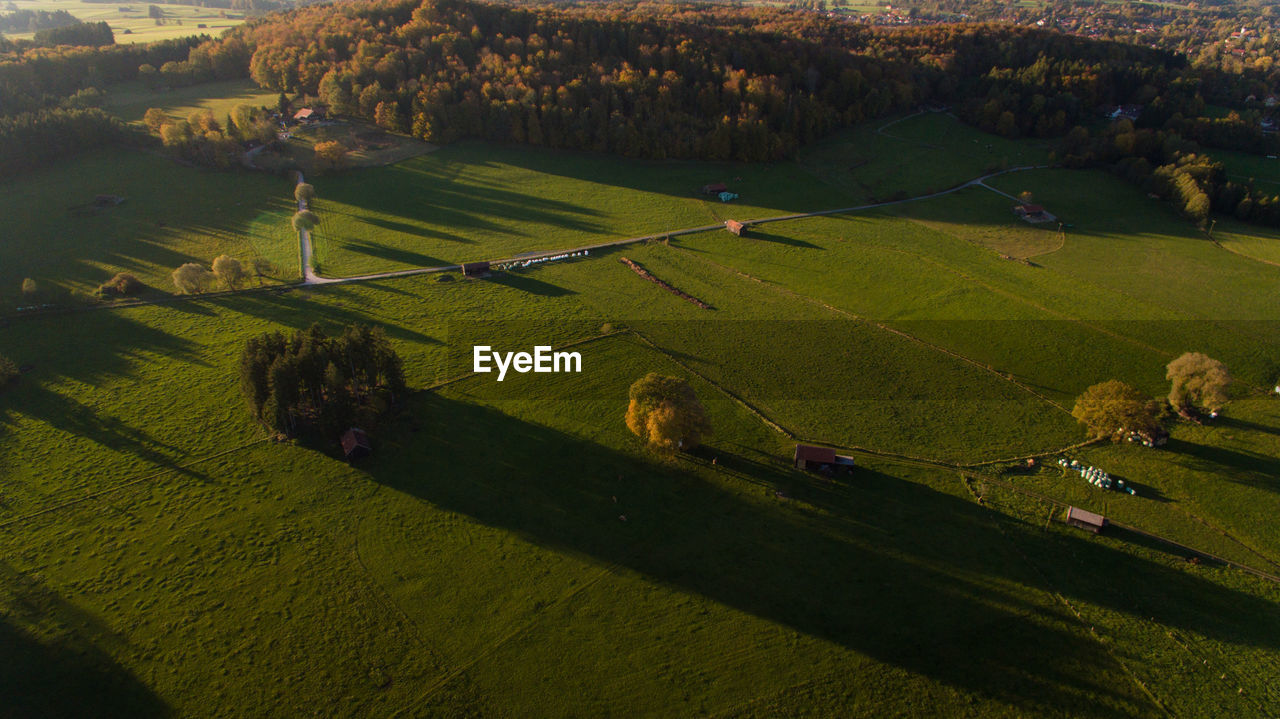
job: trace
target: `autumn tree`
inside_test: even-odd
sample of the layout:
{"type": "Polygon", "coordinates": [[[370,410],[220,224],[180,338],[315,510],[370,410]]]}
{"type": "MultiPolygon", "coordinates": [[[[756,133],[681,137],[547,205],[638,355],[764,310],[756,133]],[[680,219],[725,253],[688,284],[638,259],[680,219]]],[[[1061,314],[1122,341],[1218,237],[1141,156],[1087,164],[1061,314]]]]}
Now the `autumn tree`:
{"type": "Polygon", "coordinates": [[[1108,437],[1117,442],[1130,433],[1137,433],[1150,437],[1162,432],[1159,403],[1132,386],[1116,380],[1112,380],[1090,386],[1078,398],[1071,415],[1087,428],[1091,437],[1097,439],[1108,437]]]}
{"type": "Polygon", "coordinates": [[[134,275],[124,272],[119,272],[98,287],[98,294],[105,297],[116,296],[127,296],[135,294],[141,290],[144,285],[134,275]]]}
{"type": "Polygon", "coordinates": [[[332,140],[315,143],[314,148],[316,165],[318,169],[340,169],[346,165],[348,148],[337,140],[332,140]]]}
{"type": "Polygon", "coordinates": [[[629,429],[651,446],[669,451],[694,449],[701,441],[702,436],[711,433],[711,427],[704,408],[697,398],[691,386],[684,379],[650,373],[631,385],[629,393],[630,401],[625,419],[629,429]]]}
{"type": "Polygon", "coordinates": [[[275,265],[269,260],[260,256],[254,258],[251,263],[255,276],[257,277],[259,286],[261,286],[263,277],[273,274],[276,270],[275,265]]]}
{"type": "Polygon", "coordinates": [[[309,206],[310,202],[315,198],[316,194],[314,187],[310,184],[306,183],[300,183],[295,186],[294,193],[295,200],[301,203],[305,203],[309,206]]]}
{"type": "Polygon", "coordinates": [[[171,278],[174,285],[182,294],[196,294],[204,291],[209,285],[213,277],[212,273],[205,267],[197,263],[185,263],[173,271],[171,278]]]}
{"type": "Polygon", "coordinates": [[[315,213],[309,210],[301,210],[294,214],[291,221],[294,229],[299,232],[306,230],[307,231],[311,230],[319,223],[319,217],[315,213]]]}
{"type": "Polygon", "coordinates": [[[144,114],[143,120],[148,129],[153,133],[159,133],[162,126],[170,121],[169,116],[162,108],[148,108],[144,114]]]}
{"type": "Polygon", "coordinates": [[[219,256],[213,261],[212,268],[213,274],[217,280],[230,290],[238,289],[247,275],[243,265],[239,260],[228,255],[224,254],[219,256]]]}
{"type": "Polygon", "coordinates": [[[30,300],[34,299],[38,292],[38,284],[33,278],[26,278],[22,281],[21,290],[25,299],[30,300]]]}
{"type": "Polygon", "coordinates": [[[1227,389],[1232,381],[1225,364],[1199,352],[1186,352],[1167,365],[1167,378],[1172,382],[1169,397],[1169,404],[1176,410],[1183,413],[1196,409],[1212,412],[1219,410],[1227,401],[1227,389]]]}

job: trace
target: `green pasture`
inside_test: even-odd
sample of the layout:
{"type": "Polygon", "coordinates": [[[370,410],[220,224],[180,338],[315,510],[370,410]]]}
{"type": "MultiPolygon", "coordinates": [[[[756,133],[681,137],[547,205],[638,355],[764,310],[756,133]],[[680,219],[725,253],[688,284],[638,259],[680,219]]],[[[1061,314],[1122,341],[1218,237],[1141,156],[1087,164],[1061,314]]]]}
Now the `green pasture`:
{"type": "Polygon", "coordinates": [[[162,109],[172,118],[184,119],[197,110],[210,110],[219,123],[225,124],[227,118],[237,105],[276,108],[279,96],[263,90],[249,79],[207,83],[198,85],[168,89],[152,89],[140,80],[109,86],[106,90],[106,109],[129,122],[141,122],[146,110],[155,107],[162,109]]]}
{"type": "MultiPolygon", "coordinates": [[[[1219,247],[1162,205],[1104,173],[1052,170],[1002,176],[989,183],[1009,195],[1027,190],[1071,227],[1030,227],[1012,217],[1010,199],[983,187],[860,213],[757,225],[742,239],[720,229],[478,279],[431,275],[8,319],[0,325],[0,352],[28,370],[0,396],[0,702],[13,715],[466,716],[1264,716],[1280,702],[1280,584],[1185,555],[1122,529],[1094,536],[1061,525],[1064,509],[1006,485],[1085,508],[1248,565],[1280,574],[1280,403],[1268,390],[1280,373],[1276,267],[1223,248],[1270,237],[1236,224],[1219,247]],[[377,324],[401,353],[412,394],[392,424],[372,428],[374,456],[349,465],[331,438],[276,443],[247,415],[235,365],[247,337],[312,325],[377,324]],[[1054,465],[1010,472],[1016,458],[1063,449],[1085,438],[1066,410],[1085,386],[1116,377],[1162,396],[1166,362],[1188,349],[1223,358],[1239,380],[1226,415],[1205,426],[1176,423],[1168,447],[1090,446],[1069,453],[1138,487],[1137,497],[1099,490],[1054,465]],[[651,370],[686,377],[707,407],[715,431],[698,451],[670,458],[644,449],[623,424],[628,385],[651,370]],[[508,351],[578,342],[582,374],[467,376],[473,344],[508,351]],[[830,478],[791,469],[792,436],[848,448],[859,468],[830,478]],[[712,307],[705,310],[636,275],[622,256],[712,307]]],[[[316,177],[320,271],[332,276],[505,256],[737,219],[856,204],[903,189],[912,194],[973,179],[997,151],[1012,164],[1036,161],[1036,146],[980,136],[981,153],[946,115],[919,115],[887,128],[938,157],[890,176],[888,158],[904,149],[865,127],[866,142],[772,166],[626,162],[598,156],[463,143],[393,165],[316,177]],[[696,189],[721,180],[743,195],[737,203],[708,202],[696,189]]],[[[205,173],[149,155],[107,150],[6,185],[0,212],[22,219],[0,247],[0,295],[15,298],[22,277],[83,291],[123,268],[164,292],[173,266],[222,254],[267,256],[297,276],[289,182],[259,173],[205,173]],[[85,215],[66,210],[105,192],[128,198],[121,206],[85,215]]]]}
{"type": "MultiPolygon", "coordinates": [[[[148,3],[124,2],[118,3],[84,2],[80,0],[12,0],[12,5],[20,10],[45,11],[64,10],[84,22],[107,22],[112,30],[117,44],[144,43],[202,34],[217,36],[226,30],[244,22],[244,10],[226,10],[187,5],[160,5],[165,15],[164,24],[160,25],[148,15],[148,3]]],[[[13,38],[31,39],[32,33],[9,34],[13,38]]]]}
{"type": "MultiPolygon", "coordinates": [[[[4,396],[2,469],[7,478],[0,544],[5,547],[5,630],[25,671],[0,678],[9,707],[74,714],[84,693],[115,713],[292,713],[563,714],[782,713],[1020,716],[1071,703],[1097,716],[1157,716],[1172,703],[1193,717],[1254,711],[1270,702],[1280,630],[1268,609],[1280,598],[1275,586],[1234,571],[1198,566],[1121,536],[1097,538],[1044,524],[1050,508],[960,480],[958,473],[865,460],[856,474],[829,482],[787,469],[789,444],[716,388],[636,338],[621,335],[580,345],[589,371],[502,389],[482,376],[414,397],[396,425],[379,433],[376,457],[353,467],[333,458],[333,447],[263,443],[241,407],[231,367],[244,336],[317,319],[383,323],[404,355],[415,387],[450,372],[448,346],[497,317],[519,338],[540,310],[566,318],[563,332],[592,334],[604,282],[660,318],[672,314],[666,302],[623,287],[610,256],[488,282],[417,279],[164,305],[62,318],[57,333],[33,320],[6,328],[4,351],[37,367],[4,396]],[[626,386],[647,370],[690,376],[717,429],[705,450],[671,461],[644,452],[621,424],[626,386]],[[96,347],[91,361],[66,349],[83,342],[96,347]],[[187,468],[151,476],[170,462],[187,468]]],[[[779,301],[743,313],[795,317],[804,311],[779,301]]],[[[671,275],[657,257],[676,250],[656,247],[636,257],[671,275]]],[[[1213,534],[1188,522],[1184,539],[1204,543],[1213,534]]],[[[1143,462],[1144,450],[1124,446],[1115,459],[1143,462]]]]}
{"type": "Polygon", "coordinates": [[[320,196],[315,206],[323,221],[314,237],[323,275],[340,276],[504,257],[524,252],[559,249],[706,224],[857,205],[945,189],[998,168],[1045,163],[1048,152],[1037,143],[1011,141],[982,134],[942,113],[903,118],[878,135],[874,125],[837,135],[802,153],[798,162],[756,165],[627,161],[601,155],[463,143],[395,165],[311,178],[320,196]],[[741,197],[727,204],[698,192],[704,185],[722,182],[741,197]]]}
{"type": "Polygon", "coordinates": [[[278,279],[297,277],[297,239],[289,224],[293,203],[290,183],[277,177],[243,172],[216,172],[183,167],[159,155],[120,149],[107,149],[52,166],[3,183],[0,193],[0,214],[7,219],[6,241],[0,244],[0,296],[8,307],[24,301],[19,295],[23,278],[30,277],[46,290],[44,301],[66,301],[58,293],[68,291],[87,293],[120,270],[133,273],[154,292],[173,292],[169,273],[184,262],[194,261],[207,265],[221,253],[248,260],[261,255],[279,266],[278,279]],[[121,205],[105,208],[91,207],[98,195],[115,195],[126,199],[121,205]]]}

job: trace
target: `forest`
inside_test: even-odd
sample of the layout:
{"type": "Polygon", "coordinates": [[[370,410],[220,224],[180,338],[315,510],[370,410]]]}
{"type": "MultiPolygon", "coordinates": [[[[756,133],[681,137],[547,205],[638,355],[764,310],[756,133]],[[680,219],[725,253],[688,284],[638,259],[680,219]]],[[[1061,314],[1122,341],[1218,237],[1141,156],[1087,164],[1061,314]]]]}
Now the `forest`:
{"type": "MultiPolygon", "coordinates": [[[[1260,130],[1261,102],[1237,102],[1243,109],[1227,117],[1205,118],[1206,95],[1274,87],[1277,77],[1268,63],[1228,70],[1175,51],[999,23],[874,27],[812,12],[762,7],[638,3],[555,6],[506,6],[462,0],[376,0],[369,2],[296,8],[235,28],[219,39],[189,38],[144,46],[0,48],[0,104],[4,114],[29,113],[0,127],[0,151],[21,169],[58,154],[34,151],[18,140],[42,123],[87,123],[95,127],[79,137],[113,137],[95,116],[74,111],[66,97],[114,81],[141,79],[158,88],[248,76],[265,88],[323,103],[332,114],[361,119],[435,143],[475,139],[612,153],[628,157],[775,161],[838,129],[926,104],[949,106],[962,120],[1005,137],[1063,138],[1075,128],[1097,124],[1100,108],[1124,103],[1142,106],[1135,126],[1147,140],[1125,146],[1162,149],[1129,152],[1115,145],[1116,132],[1086,134],[1089,149],[1067,148],[1071,163],[1115,165],[1125,157],[1157,167],[1177,164],[1203,146],[1275,153],[1276,139],[1260,130]]],[[[1268,204],[1251,189],[1206,180],[1197,185],[1214,207],[1256,220],[1271,216],[1253,209],[1268,204]]],[[[225,158],[228,151],[209,152],[206,143],[182,156],[225,158]]],[[[1128,163],[1121,174],[1147,177],[1141,166],[1128,163]]]]}

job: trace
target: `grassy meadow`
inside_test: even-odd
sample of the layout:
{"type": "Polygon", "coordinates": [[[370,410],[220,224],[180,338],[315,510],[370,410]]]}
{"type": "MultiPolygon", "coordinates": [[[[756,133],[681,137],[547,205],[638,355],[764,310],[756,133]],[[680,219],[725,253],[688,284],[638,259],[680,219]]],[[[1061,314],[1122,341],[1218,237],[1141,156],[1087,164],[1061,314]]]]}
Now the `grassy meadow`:
{"type": "MultiPolygon", "coordinates": [[[[717,230],[477,279],[420,276],[9,319],[0,326],[0,353],[29,369],[0,399],[0,704],[16,715],[369,716],[962,716],[1265,717],[1280,701],[1280,584],[1182,554],[1125,530],[1095,536],[1061,525],[1064,509],[1006,485],[1081,507],[1267,571],[1280,574],[1280,401],[1267,390],[1280,373],[1279,268],[1216,245],[1163,206],[1104,173],[1046,170],[991,179],[1002,193],[1028,191],[1071,226],[1064,234],[1015,220],[1009,199],[985,188],[857,213],[755,226],[744,239],[717,230]],[[373,431],[375,455],[348,465],[332,441],[275,442],[248,417],[235,365],[247,337],[316,323],[380,325],[403,357],[412,394],[393,423],[373,431]],[[1209,425],[1176,424],[1168,447],[1090,446],[1068,452],[1138,487],[1137,497],[1101,491],[1052,464],[1032,472],[1002,472],[1017,457],[1060,450],[1085,439],[1067,411],[1085,386],[1115,377],[1162,396],[1167,361],[1193,348],[1224,359],[1238,379],[1226,416],[1209,425]],[[622,423],[629,384],[650,370],[686,377],[706,406],[715,432],[699,450],[672,458],[646,450],[622,423]],[[582,341],[582,374],[466,376],[474,343],[505,351],[582,341]],[[855,472],[830,478],[791,469],[795,438],[847,447],[858,458],[855,472]],[[624,256],[712,307],[704,310],[642,279],[618,260],[624,256]]],[[[982,173],[996,152],[1011,165],[1036,163],[1042,148],[976,135],[943,115],[921,115],[890,126],[861,128],[794,163],[765,166],[653,163],[466,143],[386,166],[316,177],[320,271],[337,275],[491,258],[717,222],[865,203],[870,198],[949,187],[982,173]],[[695,189],[722,180],[743,194],[737,203],[708,202],[695,189]],[[893,176],[888,159],[905,148],[931,158],[893,176]]],[[[286,181],[245,172],[206,173],[123,151],[91,156],[28,177],[0,195],[0,213],[32,209],[0,252],[5,288],[26,276],[83,289],[124,268],[162,289],[181,258],[261,252],[297,272],[286,181]],[[127,203],[87,218],[66,215],[69,196],[125,194],[127,203]]]]}
{"type": "MultiPolygon", "coordinates": [[[[148,15],[148,3],[123,2],[119,3],[85,2],[78,0],[12,0],[5,3],[6,9],[10,4],[18,10],[49,11],[64,10],[83,22],[107,22],[112,30],[117,44],[145,43],[182,37],[207,34],[216,37],[226,30],[244,22],[244,11],[226,10],[188,5],[161,4],[165,17],[162,25],[148,15]]],[[[30,39],[34,33],[14,33],[7,36],[17,39],[30,39]]]]}
{"type": "Polygon", "coordinates": [[[224,81],[167,89],[152,89],[141,81],[118,83],[107,88],[105,109],[128,122],[141,123],[145,113],[149,108],[158,107],[175,119],[186,119],[193,111],[210,110],[219,123],[224,123],[237,105],[276,108],[279,95],[262,90],[250,79],[224,81]]]}
{"type": "Polygon", "coordinates": [[[263,174],[206,171],[180,166],[160,155],[110,148],[0,183],[0,215],[12,219],[7,228],[11,238],[0,244],[0,297],[8,307],[20,302],[21,280],[33,277],[51,300],[65,291],[87,293],[119,271],[134,273],[152,292],[173,293],[170,272],[189,260],[207,265],[221,253],[248,260],[261,255],[278,265],[278,278],[298,277],[297,239],[288,222],[293,210],[292,188],[286,180],[263,174]],[[104,208],[91,207],[97,195],[116,195],[126,199],[121,205],[104,208]]]}

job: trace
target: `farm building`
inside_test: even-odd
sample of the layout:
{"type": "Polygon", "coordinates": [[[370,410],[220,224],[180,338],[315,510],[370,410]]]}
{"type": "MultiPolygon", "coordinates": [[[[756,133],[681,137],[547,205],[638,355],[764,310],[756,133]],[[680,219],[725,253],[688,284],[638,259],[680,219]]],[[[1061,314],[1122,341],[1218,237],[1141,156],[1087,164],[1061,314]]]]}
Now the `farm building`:
{"type": "Polygon", "coordinates": [[[725,225],[726,229],[736,236],[743,236],[746,231],[746,227],[743,223],[733,220],[726,220],[725,225]]]}
{"type": "Polygon", "coordinates": [[[1109,523],[1104,516],[1074,507],[1069,507],[1066,522],[1070,525],[1098,534],[1109,523]]]}
{"type": "Polygon", "coordinates": [[[490,262],[486,261],[465,263],[461,266],[464,277],[482,277],[488,275],[491,269],[490,262]]]}
{"type": "Polygon", "coordinates": [[[1055,216],[1047,212],[1043,206],[1036,204],[1020,204],[1013,208],[1014,213],[1021,219],[1030,223],[1038,223],[1049,222],[1055,220],[1055,216]]]}
{"type": "Polygon", "coordinates": [[[794,466],[798,469],[813,471],[831,472],[836,466],[843,466],[850,470],[854,467],[854,461],[852,457],[837,455],[834,449],[829,448],[798,444],[795,449],[794,466]]]}
{"type": "Polygon", "coordinates": [[[371,447],[366,433],[361,429],[352,427],[342,436],[341,442],[345,458],[348,460],[358,459],[367,456],[371,453],[371,447]]]}
{"type": "Polygon", "coordinates": [[[701,193],[709,195],[717,195],[728,190],[727,184],[721,183],[712,183],[702,186],[701,193]]]}
{"type": "Polygon", "coordinates": [[[324,119],[324,110],[320,108],[304,108],[297,111],[293,116],[293,120],[304,124],[317,121],[324,119]]]}

